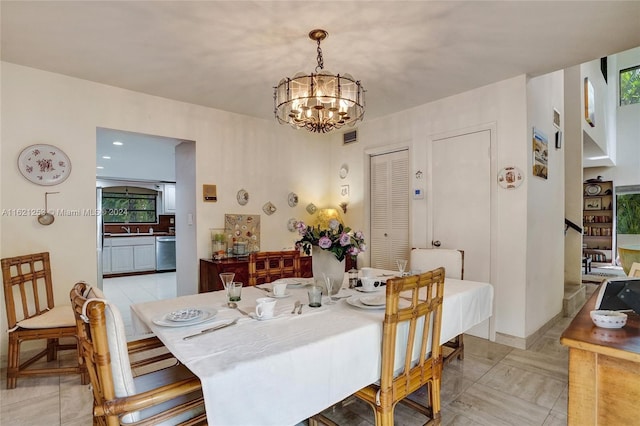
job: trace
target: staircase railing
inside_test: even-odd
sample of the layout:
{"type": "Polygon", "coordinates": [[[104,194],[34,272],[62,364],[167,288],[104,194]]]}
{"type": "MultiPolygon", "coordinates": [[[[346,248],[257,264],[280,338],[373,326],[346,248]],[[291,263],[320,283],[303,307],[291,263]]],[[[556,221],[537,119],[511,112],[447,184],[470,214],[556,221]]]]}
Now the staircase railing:
{"type": "Polygon", "coordinates": [[[581,234],[583,233],[583,229],[579,226],[571,221],[569,219],[565,218],[565,236],[566,234],[566,233],[569,228],[573,229],[581,234]]]}

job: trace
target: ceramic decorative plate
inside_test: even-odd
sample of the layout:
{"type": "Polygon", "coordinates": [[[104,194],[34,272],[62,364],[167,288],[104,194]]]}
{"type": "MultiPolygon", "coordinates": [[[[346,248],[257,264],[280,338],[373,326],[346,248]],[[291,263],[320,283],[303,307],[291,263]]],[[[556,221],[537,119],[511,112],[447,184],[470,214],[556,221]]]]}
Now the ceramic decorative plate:
{"type": "Polygon", "coordinates": [[[308,204],[310,205],[307,205],[306,209],[309,214],[313,214],[317,211],[317,207],[312,203],[308,204]]]}
{"type": "Polygon", "coordinates": [[[602,189],[603,188],[599,185],[595,184],[592,184],[585,187],[585,191],[586,195],[592,196],[599,195],[602,189]]]}
{"type": "Polygon", "coordinates": [[[249,199],[249,195],[247,191],[243,189],[242,189],[238,191],[237,196],[237,200],[240,205],[245,205],[248,203],[249,199]]]}
{"type": "Polygon", "coordinates": [[[295,207],[298,203],[298,195],[292,192],[288,194],[288,203],[290,207],[295,207]]]}
{"type": "Polygon", "coordinates": [[[295,228],[297,221],[295,218],[290,218],[287,223],[287,229],[291,232],[295,232],[296,228],[295,228]]]}
{"type": "Polygon", "coordinates": [[[71,171],[71,163],[67,155],[61,150],[55,146],[43,144],[27,146],[20,154],[18,160],[18,167],[22,175],[30,181],[36,184],[46,186],[55,185],[60,183],[67,179],[71,171]]]}
{"type": "Polygon", "coordinates": [[[340,169],[339,174],[339,175],[341,179],[345,179],[347,176],[349,172],[349,168],[347,164],[343,164],[340,169]]]}
{"type": "Polygon", "coordinates": [[[505,167],[499,172],[498,177],[498,182],[501,187],[507,189],[513,189],[519,187],[523,181],[523,175],[521,171],[516,167],[505,167]]]}
{"type": "Polygon", "coordinates": [[[264,204],[262,208],[265,213],[265,214],[270,215],[276,212],[277,209],[276,208],[271,202],[268,202],[264,204]]]}

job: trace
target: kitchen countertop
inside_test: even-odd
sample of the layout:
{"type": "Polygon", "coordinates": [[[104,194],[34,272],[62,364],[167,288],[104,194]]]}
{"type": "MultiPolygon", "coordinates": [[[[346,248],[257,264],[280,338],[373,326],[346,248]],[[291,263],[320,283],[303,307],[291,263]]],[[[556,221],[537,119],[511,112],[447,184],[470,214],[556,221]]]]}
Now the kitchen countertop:
{"type": "Polygon", "coordinates": [[[135,237],[158,236],[175,236],[175,233],[163,232],[155,232],[153,233],[105,233],[104,236],[105,238],[109,238],[116,237],[114,238],[129,237],[135,237]]]}

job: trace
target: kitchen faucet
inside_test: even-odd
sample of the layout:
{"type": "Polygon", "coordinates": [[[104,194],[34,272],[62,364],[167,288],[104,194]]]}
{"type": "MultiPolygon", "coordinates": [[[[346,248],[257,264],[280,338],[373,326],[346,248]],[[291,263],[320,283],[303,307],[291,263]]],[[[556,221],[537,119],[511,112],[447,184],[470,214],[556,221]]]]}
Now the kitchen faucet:
{"type": "Polygon", "coordinates": [[[120,227],[126,231],[126,233],[130,233],[130,227],[126,227],[122,226],[120,227]]]}

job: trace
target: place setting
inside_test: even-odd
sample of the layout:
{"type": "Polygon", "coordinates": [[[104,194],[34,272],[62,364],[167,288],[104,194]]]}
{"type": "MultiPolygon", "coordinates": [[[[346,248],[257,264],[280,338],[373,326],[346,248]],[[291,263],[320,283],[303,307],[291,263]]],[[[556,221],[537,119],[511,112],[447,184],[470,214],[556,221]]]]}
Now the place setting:
{"type": "Polygon", "coordinates": [[[219,310],[209,307],[188,307],[169,312],[153,319],[152,322],[157,325],[167,327],[186,327],[203,323],[214,319],[219,310]]]}

